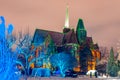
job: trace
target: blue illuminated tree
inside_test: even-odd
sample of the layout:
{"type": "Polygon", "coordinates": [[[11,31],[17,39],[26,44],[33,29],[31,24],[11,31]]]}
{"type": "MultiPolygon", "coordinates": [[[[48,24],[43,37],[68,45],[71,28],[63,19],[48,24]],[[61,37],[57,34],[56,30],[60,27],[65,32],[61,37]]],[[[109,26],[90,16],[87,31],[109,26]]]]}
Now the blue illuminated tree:
{"type": "Polygon", "coordinates": [[[19,35],[16,42],[17,48],[16,46],[16,51],[18,54],[16,63],[21,66],[23,70],[25,73],[25,75],[29,75],[30,64],[32,64],[31,61],[33,62],[32,59],[34,58],[31,58],[30,62],[29,59],[30,57],[34,57],[34,53],[36,48],[35,47],[32,51],[31,48],[32,37],[29,32],[24,34],[21,33],[23,32],[19,32],[19,35]]]}
{"type": "Polygon", "coordinates": [[[54,54],[50,57],[50,61],[52,65],[52,66],[57,67],[58,67],[60,71],[62,76],[65,77],[65,72],[70,69],[73,69],[76,65],[77,67],[77,61],[75,57],[74,57],[70,54],[63,52],[61,53],[54,54]]]}
{"type": "MultiPolygon", "coordinates": [[[[17,46],[16,50],[18,54],[17,58],[18,56],[18,58],[16,62],[16,63],[22,67],[22,71],[24,71],[24,74],[28,76],[30,76],[31,75],[30,71],[31,65],[33,62],[35,66],[37,65],[38,66],[42,66],[43,64],[43,60],[46,61],[48,61],[44,59],[46,59],[45,53],[44,55],[44,52],[40,52],[39,50],[38,54],[39,54],[37,58],[35,54],[37,53],[35,53],[37,48],[35,45],[33,49],[31,49],[32,47],[31,43],[32,45],[31,41],[32,43],[32,37],[29,32],[24,34],[21,33],[23,32],[20,32],[18,38],[17,39],[17,43],[16,41],[17,46]]],[[[35,71],[33,68],[33,73],[35,71]]],[[[32,76],[36,76],[34,75],[32,73],[32,76]]]]}
{"type": "Polygon", "coordinates": [[[3,16],[0,16],[0,76],[1,80],[19,80],[18,70],[15,62],[16,60],[16,55],[17,55],[12,49],[12,48],[13,43],[14,45],[15,39],[12,35],[13,28],[12,24],[9,24],[7,29],[6,25],[5,27],[5,20],[3,16]]]}
{"type": "MultiPolygon", "coordinates": [[[[18,37],[17,40],[17,44],[16,42],[17,46],[16,51],[19,53],[18,58],[17,62],[16,60],[17,64],[19,64],[22,68],[22,69],[25,73],[25,75],[30,76],[30,75],[35,76],[37,75],[34,75],[34,72],[37,70],[38,70],[36,73],[38,73],[39,70],[40,70],[41,72],[41,69],[36,68],[38,69],[33,69],[32,68],[33,73],[31,75],[30,72],[30,66],[33,62],[35,66],[38,67],[42,67],[44,63],[45,64],[46,63],[47,65],[48,61],[48,58],[51,52],[52,54],[53,50],[53,47],[52,49],[50,45],[49,48],[49,49],[43,44],[38,47],[38,45],[34,45],[34,42],[32,45],[32,37],[29,32],[25,34],[22,34],[22,32],[20,32],[18,37]],[[31,48],[33,44],[34,48],[32,50],[31,48]],[[41,48],[41,50],[38,50],[38,48],[41,48]],[[38,56],[36,56],[36,52],[37,52],[38,56]],[[29,58],[32,57],[31,59],[29,58]]],[[[42,38],[39,38],[40,42],[42,38]]],[[[45,71],[45,69],[43,70],[42,71],[42,72],[45,71]]],[[[48,69],[46,69],[48,72],[49,72],[48,69]]]]}

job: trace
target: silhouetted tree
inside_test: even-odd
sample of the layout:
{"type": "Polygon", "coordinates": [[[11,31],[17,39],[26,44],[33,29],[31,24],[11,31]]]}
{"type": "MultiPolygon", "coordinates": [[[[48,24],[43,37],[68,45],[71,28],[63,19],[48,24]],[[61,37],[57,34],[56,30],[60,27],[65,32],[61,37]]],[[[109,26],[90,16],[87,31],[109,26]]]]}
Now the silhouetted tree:
{"type": "Polygon", "coordinates": [[[119,60],[117,61],[119,72],[120,70],[120,61],[119,60]]]}
{"type": "Polygon", "coordinates": [[[111,48],[110,53],[110,55],[108,59],[107,68],[106,72],[111,76],[115,77],[116,75],[117,77],[118,67],[116,63],[115,64],[114,53],[113,48],[111,48]]]}
{"type": "Polygon", "coordinates": [[[88,64],[87,63],[88,59],[91,60],[92,60],[92,57],[91,52],[89,48],[90,47],[85,46],[80,52],[80,62],[81,70],[85,72],[87,72],[87,68],[88,64]]]}

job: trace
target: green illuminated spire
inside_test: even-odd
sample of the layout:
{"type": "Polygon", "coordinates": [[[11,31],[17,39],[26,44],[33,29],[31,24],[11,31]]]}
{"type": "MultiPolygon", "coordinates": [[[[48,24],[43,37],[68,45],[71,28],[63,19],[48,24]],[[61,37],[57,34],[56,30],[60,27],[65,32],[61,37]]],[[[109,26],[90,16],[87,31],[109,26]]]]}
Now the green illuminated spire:
{"type": "Polygon", "coordinates": [[[85,29],[84,26],[83,20],[81,19],[79,19],[78,22],[77,28],[80,29],[85,29]]]}
{"type": "Polygon", "coordinates": [[[85,29],[84,24],[82,19],[79,19],[78,22],[76,31],[77,37],[79,44],[82,44],[86,41],[87,33],[85,29]]]}
{"type": "Polygon", "coordinates": [[[64,28],[69,28],[69,15],[68,6],[67,4],[66,11],[66,16],[64,28]]]}

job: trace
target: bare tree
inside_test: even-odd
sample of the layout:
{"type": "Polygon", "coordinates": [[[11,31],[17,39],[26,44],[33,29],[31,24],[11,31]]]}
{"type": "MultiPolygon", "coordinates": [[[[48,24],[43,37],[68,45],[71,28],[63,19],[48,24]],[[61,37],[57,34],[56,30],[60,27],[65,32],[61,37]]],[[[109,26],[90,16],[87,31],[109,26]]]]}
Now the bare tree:
{"type": "Polygon", "coordinates": [[[108,59],[109,53],[109,52],[107,47],[100,47],[100,49],[99,49],[101,53],[101,58],[104,59],[108,59]]]}
{"type": "Polygon", "coordinates": [[[25,34],[24,34],[21,32],[20,31],[17,39],[16,44],[17,45],[16,50],[19,55],[18,56],[18,60],[15,62],[18,64],[22,67],[25,72],[26,75],[29,75],[30,64],[33,64],[29,62],[34,58],[34,55],[35,49],[32,49],[31,51],[31,47],[32,37],[29,33],[29,32],[25,34]]]}
{"type": "Polygon", "coordinates": [[[58,67],[60,71],[62,76],[65,77],[65,72],[70,69],[72,69],[77,66],[77,61],[75,57],[74,57],[70,54],[68,54],[63,52],[61,53],[54,54],[50,57],[50,61],[52,65],[52,66],[57,67],[58,67]]]}

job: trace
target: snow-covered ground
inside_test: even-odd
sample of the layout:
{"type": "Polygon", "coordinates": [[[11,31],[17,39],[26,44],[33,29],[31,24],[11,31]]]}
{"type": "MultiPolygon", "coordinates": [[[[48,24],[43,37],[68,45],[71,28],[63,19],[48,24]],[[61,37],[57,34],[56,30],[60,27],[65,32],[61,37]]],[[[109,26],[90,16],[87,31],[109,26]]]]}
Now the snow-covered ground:
{"type": "Polygon", "coordinates": [[[99,79],[110,80],[120,80],[120,78],[118,77],[109,77],[102,75],[104,76],[98,76],[99,79]]]}
{"type": "Polygon", "coordinates": [[[29,77],[26,79],[24,78],[20,80],[120,80],[120,78],[116,77],[108,77],[102,76],[98,76],[98,78],[93,77],[91,78],[88,76],[84,76],[86,75],[82,76],[78,76],[77,78],[73,78],[67,77],[65,78],[53,76],[49,77],[29,77]]]}

